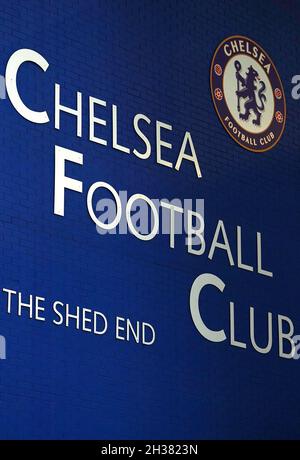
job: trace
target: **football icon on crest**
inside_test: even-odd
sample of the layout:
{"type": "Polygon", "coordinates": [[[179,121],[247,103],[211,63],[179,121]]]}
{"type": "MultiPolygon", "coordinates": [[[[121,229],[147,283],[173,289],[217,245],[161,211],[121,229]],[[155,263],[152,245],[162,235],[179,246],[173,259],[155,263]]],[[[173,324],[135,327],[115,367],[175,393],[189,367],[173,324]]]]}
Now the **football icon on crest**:
{"type": "Polygon", "coordinates": [[[216,111],[225,129],[238,144],[247,149],[256,152],[263,152],[272,148],[278,143],[283,133],[286,120],[286,105],[283,87],[277,71],[272,61],[266,52],[255,42],[249,38],[237,35],[225,39],[218,47],[215,53],[211,64],[210,75],[211,94],[216,111]]]}

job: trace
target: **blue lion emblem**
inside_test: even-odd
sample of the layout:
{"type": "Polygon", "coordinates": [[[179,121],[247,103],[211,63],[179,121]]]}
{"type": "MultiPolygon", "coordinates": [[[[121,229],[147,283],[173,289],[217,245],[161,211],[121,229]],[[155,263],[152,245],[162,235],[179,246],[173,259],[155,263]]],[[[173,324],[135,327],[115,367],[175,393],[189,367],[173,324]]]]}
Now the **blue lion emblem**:
{"type": "Polygon", "coordinates": [[[241,64],[237,59],[234,64],[236,69],[237,89],[236,93],[237,97],[237,108],[239,113],[241,111],[240,104],[240,99],[247,99],[244,104],[245,112],[239,114],[240,119],[248,121],[251,109],[256,116],[256,118],[251,122],[255,125],[260,126],[261,120],[261,115],[265,108],[266,97],[264,93],[266,88],[265,83],[261,80],[260,80],[258,72],[250,65],[247,72],[245,77],[242,76],[240,72],[241,70],[241,64]],[[257,92],[257,87],[256,82],[260,82],[260,87],[257,92]]]}

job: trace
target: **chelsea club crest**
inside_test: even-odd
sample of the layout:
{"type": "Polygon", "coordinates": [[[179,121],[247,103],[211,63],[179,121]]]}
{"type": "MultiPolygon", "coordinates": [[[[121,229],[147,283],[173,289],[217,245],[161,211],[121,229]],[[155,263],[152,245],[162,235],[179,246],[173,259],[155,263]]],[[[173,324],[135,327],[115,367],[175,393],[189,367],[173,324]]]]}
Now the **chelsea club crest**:
{"type": "Polygon", "coordinates": [[[231,137],[240,145],[246,149],[256,152],[263,152],[272,148],[277,144],[283,133],[286,120],[286,102],[282,83],[278,73],[272,61],[264,49],[250,38],[237,35],[227,38],[218,46],[213,58],[210,71],[210,81],[212,97],[216,111],[224,127],[231,137]]]}

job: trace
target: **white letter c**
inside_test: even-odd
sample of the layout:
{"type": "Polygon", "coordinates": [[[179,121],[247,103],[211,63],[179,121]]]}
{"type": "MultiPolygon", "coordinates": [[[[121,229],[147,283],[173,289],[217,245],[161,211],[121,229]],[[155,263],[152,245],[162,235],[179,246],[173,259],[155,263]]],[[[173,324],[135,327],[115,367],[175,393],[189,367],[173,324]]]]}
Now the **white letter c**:
{"type": "Polygon", "coordinates": [[[200,293],[203,287],[207,285],[212,285],[218,288],[222,293],[226,285],[221,279],[214,275],[209,273],[205,273],[198,276],[193,283],[190,293],[190,309],[193,321],[196,327],[203,337],[210,341],[215,342],[220,342],[226,340],[226,335],[223,329],[218,331],[211,330],[205,325],[200,314],[199,303],[199,299],[200,293]]]}
{"type": "Polygon", "coordinates": [[[17,74],[20,66],[25,62],[32,62],[36,64],[45,72],[49,65],[45,58],[37,52],[29,49],[20,49],[13,53],[8,62],[6,68],[6,73],[5,77],[7,93],[10,100],[17,112],[26,119],[34,123],[43,124],[41,123],[46,123],[50,120],[46,111],[39,112],[29,109],[23,102],[20,97],[17,87],[17,74]]]}

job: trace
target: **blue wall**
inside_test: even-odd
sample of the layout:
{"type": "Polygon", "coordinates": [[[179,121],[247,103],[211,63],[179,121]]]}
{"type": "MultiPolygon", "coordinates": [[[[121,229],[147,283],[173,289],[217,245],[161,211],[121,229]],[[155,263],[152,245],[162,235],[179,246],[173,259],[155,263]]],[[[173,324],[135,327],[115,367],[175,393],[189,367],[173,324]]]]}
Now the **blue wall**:
{"type": "MultiPolygon", "coordinates": [[[[7,100],[0,100],[0,221],[1,287],[9,288],[101,310],[112,320],[117,315],[148,321],[156,327],[157,341],[151,348],[114,340],[111,333],[100,337],[6,313],[3,293],[0,305],[0,333],[7,338],[7,360],[0,360],[0,438],[291,438],[300,436],[299,361],[280,359],[276,348],[267,356],[229,346],[228,342],[213,344],[201,337],[192,323],[189,311],[189,292],[193,281],[199,273],[212,272],[226,281],[226,292],[221,299],[213,290],[207,292],[207,316],[212,325],[228,327],[228,300],[235,300],[239,317],[238,335],[247,338],[249,306],[255,305],[263,339],[267,312],[287,314],[300,332],[298,301],[299,221],[299,148],[298,120],[300,104],[290,97],[290,79],[300,71],[298,46],[300,10],[298,2],[260,1],[106,1],[0,0],[0,73],[4,74],[7,59],[18,48],[32,48],[46,57],[51,66],[45,75],[29,64],[20,71],[19,83],[26,102],[37,109],[47,107],[51,120],[47,125],[34,125],[22,118],[7,100]],[[84,168],[69,168],[70,173],[84,181],[84,189],[97,180],[104,180],[129,193],[143,193],[153,198],[205,198],[206,233],[211,237],[218,219],[223,218],[233,247],[236,224],[245,228],[245,259],[255,264],[255,231],[263,232],[265,261],[274,272],[273,280],[229,266],[225,255],[220,251],[213,260],[189,255],[181,240],[173,251],[169,249],[167,237],[158,237],[147,244],[131,236],[99,236],[87,214],[83,196],[73,193],[67,197],[65,218],[53,215],[54,144],[84,152],[84,168]],[[288,119],[284,135],[275,149],[260,155],[244,150],[232,141],[217,119],[210,96],[209,65],[216,46],[226,37],[235,34],[247,35],[263,46],[274,60],[286,90],[288,119]],[[204,177],[197,179],[193,168],[186,164],[180,172],[156,165],[154,157],[146,161],[88,142],[88,95],[119,105],[122,141],[133,147],[137,141],[131,126],[132,115],[139,112],[173,125],[172,142],[177,150],[185,130],[191,130],[204,177]],[[74,119],[64,116],[60,132],[53,128],[54,82],[61,83],[65,104],[74,105],[74,91],[82,91],[84,99],[83,138],[76,138],[74,119]]],[[[154,142],[154,122],[149,128],[150,138],[154,142]]]]}

